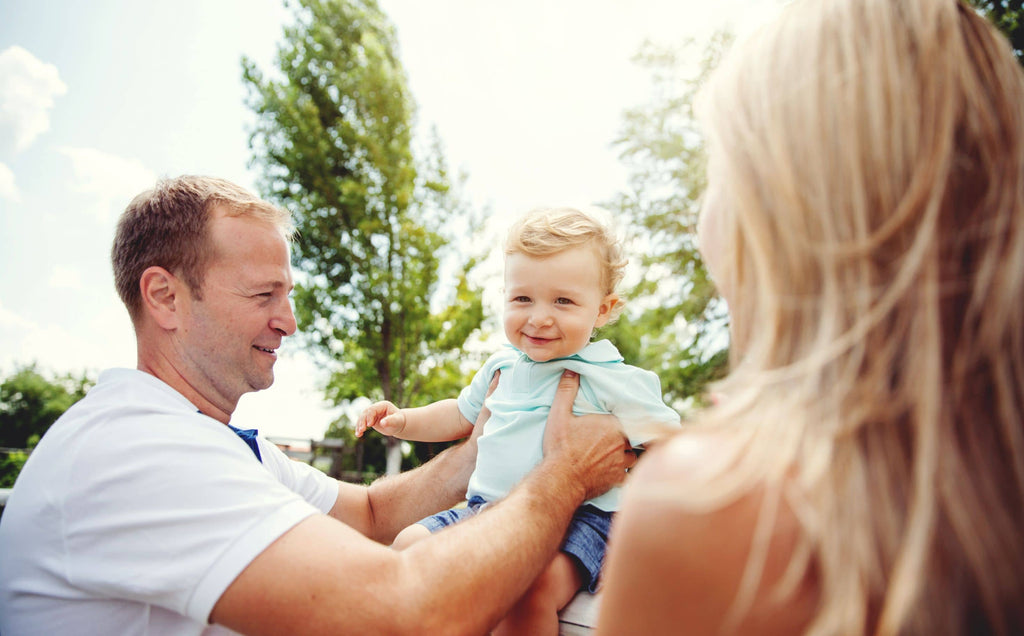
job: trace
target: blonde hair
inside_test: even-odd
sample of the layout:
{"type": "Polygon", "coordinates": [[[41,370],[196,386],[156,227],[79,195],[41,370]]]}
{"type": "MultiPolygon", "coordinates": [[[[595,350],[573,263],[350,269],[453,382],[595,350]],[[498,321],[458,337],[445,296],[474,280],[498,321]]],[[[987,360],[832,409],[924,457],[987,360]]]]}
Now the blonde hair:
{"type": "Polygon", "coordinates": [[[188,175],[170,179],[162,179],[153,188],[138,195],[131,201],[119,220],[111,253],[116,288],[133,321],[137,320],[141,312],[142,300],[139,285],[143,271],[152,266],[159,266],[183,278],[194,298],[200,299],[202,284],[212,251],[208,235],[208,224],[213,208],[221,208],[230,216],[247,216],[273,225],[287,238],[291,237],[293,229],[289,212],[262,200],[252,193],[229,181],[217,178],[188,175]]]}
{"type": "MultiPolygon", "coordinates": [[[[530,211],[514,223],[507,235],[504,252],[508,254],[520,253],[535,257],[550,256],[574,247],[588,246],[593,248],[600,264],[602,293],[606,295],[615,292],[624,275],[627,263],[621,243],[610,227],[604,225],[589,215],[572,208],[539,208],[530,211]]],[[[625,304],[621,299],[613,306],[607,325],[615,321],[621,313],[625,304]]]]}
{"type": "MultiPolygon", "coordinates": [[[[730,53],[699,98],[710,150],[709,181],[724,234],[735,250],[723,269],[732,319],[732,371],[717,389],[729,398],[703,415],[702,425],[730,429],[746,440],[737,458],[699,490],[675,495],[695,506],[719,506],[761,485],[793,508],[804,532],[784,585],[811,576],[819,589],[819,605],[808,634],[1009,634],[1024,631],[1024,344],[1024,78],[1006,40],[971,8],[954,0],[796,0],[779,19],[730,53]]],[[[736,607],[751,599],[766,547],[750,561],[736,607]]]]}

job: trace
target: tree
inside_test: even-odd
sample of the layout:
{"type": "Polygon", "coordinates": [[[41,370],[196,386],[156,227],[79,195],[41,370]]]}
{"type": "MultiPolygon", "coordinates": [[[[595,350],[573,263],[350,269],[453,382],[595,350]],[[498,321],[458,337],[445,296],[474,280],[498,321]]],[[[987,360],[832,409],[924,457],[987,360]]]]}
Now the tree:
{"type": "MultiPolygon", "coordinates": [[[[389,400],[400,406],[415,406],[454,392],[465,381],[463,345],[483,320],[480,292],[466,280],[475,260],[456,265],[453,284],[441,290],[439,272],[446,258],[452,258],[451,235],[473,232],[471,215],[452,189],[439,143],[432,144],[425,160],[417,160],[413,148],[414,106],[398,56],[395,31],[374,0],[300,0],[294,5],[295,23],[286,28],[276,56],[280,78],[267,77],[248,59],[242,60],[249,106],[258,117],[250,138],[255,163],[263,172],[258,186],[265,196],[292,211],[298,232],[292,259],[299,273],[295,296],[296,312],[305,341],[330,373],[326,396],[337,404],[361,396],[389,400]]],[[[387,472],[398,472],[400,458],[399,445],[391,439],[387,472]]]]}
{"type": "Polygon", "coordinates": [[[706,185],[704,143],[692,110],[695,94],[719,60],[732,38],[720,33],[708,44],[696,74],[683,66],[684,54],[693,42],[680,49],[667,49],[647,43],[634,60],[651,71],[653,94],[650,101],[626,112],[621,134],[615,143],[630,172],[629,191],[619,194],[608,206],[631,220],[633,227],[632,252],[639,255],[643,279],[628,293],[629,304],[637,308],[607,330],[607,336],[616,341],[627,360],[660,374],[666,399],[670,404],[701,395],[707,382],[724,374],[727,358],[726,309],[711,282],[696,245],[696,225],[700,201],[706,185]]]}
{"type": "Polygon", "coordinates": [[[19,367],[0,384],[0,446],[10,448],[32,448],[46,431],[66,410],[83,397],[95,382],[85,374],[77,376],[69,373],[48,378],[43,375],[34,363],[19,367]]]}
{"type": "Polygon", "coordinates": [[[1024,63],[1024,5],[1021,0],[967,0],[978,9],[998,28],[1003,32],[1010,42],[1018,61],[1024,63]]]}
{"type": "Polygon", "coordinates": [[[359,481],[370,482],[384,469],[386,462],[386,450],[384,446],[378,443],[367,443],[373,441],[367,435],[361,438],[355,438],[354,427],[347,416],[342,415],[339,419],[331,423],[324,435],[325,440],[331,439],[340,440],[342,447],[342,452],[337,460],[332,461],[332,465],[329,474],[338,478],[343,478],[347,474],[359,477],[349,481],[359,481]]]}
{"type": "MultiPolygon", "coordinates": [[[[0,447],[7,449],[29,449],[34,447],[45,432],[64,412],[85,395],[95,382],[84,374],[77,376],[68,374],[47,378],[37,368],[35,363],[18,368],[0,384],[0,447]]],[[[25,452],[7,451],[0,459],[0,487],[8,487],[12,485],[27,457],[25,452]]]]}

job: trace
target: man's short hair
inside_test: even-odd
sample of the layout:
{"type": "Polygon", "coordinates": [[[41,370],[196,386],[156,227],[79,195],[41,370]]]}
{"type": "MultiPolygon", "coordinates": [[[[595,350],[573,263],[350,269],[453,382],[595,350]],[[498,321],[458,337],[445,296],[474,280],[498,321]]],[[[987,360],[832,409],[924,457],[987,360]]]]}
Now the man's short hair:
{"type": "Polygon", "coordinates": [[[293,232],[290,215],[287,211],[265,201],[240,186],[223,179],[199,176],[183,176],[160,180],[155,187],[136,196],[120,217],[111,253],[116,288],[134,323],[138,320],[142,310],[140,278],[148,267],[158,266],[183,279],[194,298],[201,298],[202,283],[212,252],[209,242],[208,224],[213,208],[221,208],[230,216],[247,216],[273,224],[288,238],[293,232]]]}

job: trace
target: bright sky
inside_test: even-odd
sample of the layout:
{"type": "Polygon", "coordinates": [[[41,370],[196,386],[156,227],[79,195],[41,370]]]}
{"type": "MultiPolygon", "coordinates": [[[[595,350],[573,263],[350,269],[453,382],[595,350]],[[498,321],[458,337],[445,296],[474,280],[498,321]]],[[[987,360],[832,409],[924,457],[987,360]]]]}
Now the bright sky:
{"type": "MultiPolygon", "coordinates": [[[[0,376],[32,360],[51,373],[135,365],[134,341],[127,315],[114,292],[108,257],[116,218],[130,199],[160,177],[189,173],[222,176],[252,189],[255,175],[248,167],[247,126],[253,120],[244,103],[239,59],[246,54],[268,71],[289,14],[279,0],[180,0],[171,4],[128,0],[0,0],[0,376]]],[[[742,33],[774,11],[778,0],[521,0],[512,4],[474,0],[381,0],[381,5],[395,25],[422,131],[435,125],[453,169],[467,172],[466,191],[473,201],[509,218],[543,203],[588,206],[609,199],[625,182],[612,142],[620,128],[623,111],[647,100],[646,75],[630,61],[646,37],[669,45],[693,36],[702,42],[714,28],[728,24],[742,33]]],[[[294,343],[283,350],[272,389],[243,397],[233,423],[270,435],[318,438],[336,414],[324,405],[313,365],[294,343]]]]}

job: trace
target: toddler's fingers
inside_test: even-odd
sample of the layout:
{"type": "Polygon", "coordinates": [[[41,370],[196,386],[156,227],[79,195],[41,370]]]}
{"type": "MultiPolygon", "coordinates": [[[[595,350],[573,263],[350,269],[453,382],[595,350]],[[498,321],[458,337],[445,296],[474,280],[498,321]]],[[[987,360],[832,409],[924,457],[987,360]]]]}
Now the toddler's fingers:
{"type": "Polygon", "coordinates": [[[366,431],[367,428],[371,426],[368,422],[368,411],[363,411],[357,420],[355,428],[355,435],[357,438],[362,436],[366,431]]]}

